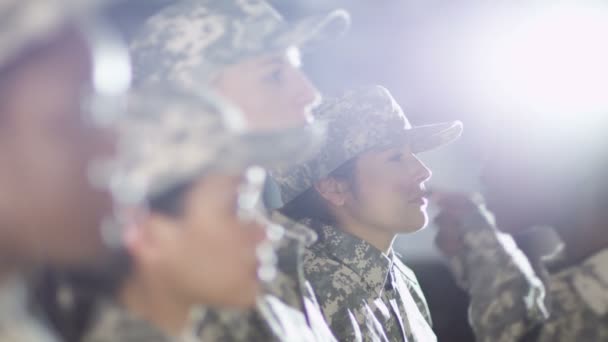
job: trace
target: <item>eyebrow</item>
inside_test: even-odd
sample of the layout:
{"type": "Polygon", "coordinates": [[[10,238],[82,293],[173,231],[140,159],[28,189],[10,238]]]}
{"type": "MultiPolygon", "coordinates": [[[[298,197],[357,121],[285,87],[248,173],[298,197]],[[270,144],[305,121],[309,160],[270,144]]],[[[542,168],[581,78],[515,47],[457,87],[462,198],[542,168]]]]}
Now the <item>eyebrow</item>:
{"type": "Polygon", "coordinates": [[[281,56],[274,56],[266,58],[263,60],[258,62],[258,66],[266,66],[281,65],[286,63],[285,57],[281,56]]]}

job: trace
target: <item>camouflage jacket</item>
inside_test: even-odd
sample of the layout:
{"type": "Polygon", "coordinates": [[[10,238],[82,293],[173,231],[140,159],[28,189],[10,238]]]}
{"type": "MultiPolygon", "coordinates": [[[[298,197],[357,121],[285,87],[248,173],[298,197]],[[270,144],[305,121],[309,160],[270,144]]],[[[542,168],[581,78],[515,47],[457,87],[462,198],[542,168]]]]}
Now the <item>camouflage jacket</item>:
{"type": "Polygon", "coordinates": [[[450,258],[449,262],[457,281],[470,295],[469,319],[478,341],[502,341],[506,342],[517,341],[544,321],[548,315],[545,305],[545,289],[541,280],[534,272],[527,258],[517,246],[510,235],[499,232],[494,225],[492,216],[483,206],[479,206],[478,210],[470,213],[464,219],[462,240],[465,245],[456,255],[450,258]]]}
{"type": "Polygon", "coordinates": [[[308,327],[306,319],[303,313],[284,303],[276,297],[269,295],[264,295],[259,300],[256,310],[244,311],[231,310],[201,309],[199,317],[194,319],[192,328],[187,331],[179,337],[172,337],[166,334],[149,322],[136,316],[118,304],[107,301],[97,305],[96,313],[92,321],[93,323],[82,341],[87,342],[155,342],[232,341],[314,341],[315,337],[308,327]]]}
{"type": "Polygon", "coordinates": [[[528,261],[509,236],[495,230],[489,220],[483,220],[479,218],[468,221],[480,229],[469,230],[464,236],[466,249],[451,261],[454,271],[471,296],[470,319],[478,341],[534,341],[539,342],[608,341],[608,249],[603,250],[577,266],[571,267],[555,273],[549,273],[545,283],[547,299],[545,300],[542,285],[531,269],[528,261]],[[549,303],[548,309],[543,303],[549,303]]]}
{"type": "Polygon", "coordinates": [[[96,307],[96,311],[90,328],[82,339],[82,342],[187,342],[191,342],[195,341],[193,329],[187,329],[182,336],[176,337],[171,337],[149,322],[128,311],[127,309],[113,301],[107,300],[101,300],[96,307]]]}
{"type": "Polygon", "coordinates": [[[550,275],[546,284],[549,300],[550,317],[541,327],[537,341],[541,342],[590,341],[608,341],[608,249],[604,249],[580,264],[550,275]]]}
{"type": "Polygon", "coordinates": [[[51,332],[42,320],[37,319],[33,313],[28,308],[28,289],[24,281],[20,279],[14,278],[6,281],[0,286],[0,342],[57,342],[58,340],[51,332]]]}
{"type": "Polygon", "coordinates": [[[319,225],[321,234],[318,242],[308,248],[305,255],[304,267],[306,276],[315,289],[325,317],[339,341],[435,341],[430,315],[424,296],[413,272],[402,263],[397,255],[391,251],[387,256],[368,243],[354,236],[327,225],[319,225]]]}
{"type": "Polygon", "coordinates": [[[271,220],[286,228],[283,236],[275,247],[278,259],[277,270],[277,276],[270,284],[266,284],[265,294],[261,296],[255,309],[244,312],[227,310],[207,309],[199,327],[199,336],[201,341],[309,341],[336,341],[323,317],[311,286],[304,278],[302,267],[302,256],[305,246],[315,241],[317,236],[310,229],[290,221],[278,213],[273,213],[271,220]]]}
{"type": "Polygon", "coordinates": [[[199,341],[209,342],[216,341],[330,341],[336,341],[324,320],[313,292],[309,284],[303,280],[301,266],[301,252],[304,247],[304,243],[312,238],[307,228],[292,225],[291,229],[279,242],[277,249],[279,261],[278,265],[279,271],[275,280],[266,286],[265,294],[259,297],[256,309],[245,311],[222,309],[200,308],[198,317],[193,318],[193,328],[178,338],[168,336],[148,322],[135,316],[115,303],[106,302],[99,305],[92,326],[83,342],[121,342],[134,341],[168,342],[199,341]]]}

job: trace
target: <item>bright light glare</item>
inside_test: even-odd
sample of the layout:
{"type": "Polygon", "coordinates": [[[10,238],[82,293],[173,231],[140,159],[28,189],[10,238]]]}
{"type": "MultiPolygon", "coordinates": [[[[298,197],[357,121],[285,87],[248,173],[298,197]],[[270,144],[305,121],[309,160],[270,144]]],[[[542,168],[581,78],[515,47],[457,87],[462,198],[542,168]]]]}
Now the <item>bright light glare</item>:
{"type": "Polygon", "coordinates": [[[107,41],[95,48],[95,62],[93,74],[93,81],[96,90],[104,94],[117,95],[121,94],[128,90],[131,78],[131,70],[128,55],[125,48],[117,42],[107,41]]]}
{"type": "Polygon", "coordinates": [[[501,100],[539,112],[566,113],[587,113],[608,111],[608,5],[600,3],[590,4],[582,4],[570,3],[537,10],[522,20],[511,22],[498,30],[499,34],[486,46],[480,67],[488,91],[498,96],[501,100]]]}

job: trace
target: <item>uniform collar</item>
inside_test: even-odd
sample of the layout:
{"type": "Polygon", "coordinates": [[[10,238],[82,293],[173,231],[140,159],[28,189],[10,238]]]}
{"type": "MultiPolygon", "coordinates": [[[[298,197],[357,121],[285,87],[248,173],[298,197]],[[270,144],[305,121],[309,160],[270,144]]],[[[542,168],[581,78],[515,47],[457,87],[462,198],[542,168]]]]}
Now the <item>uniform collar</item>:
{"type": "Polygon", "coordinates": [[[299,241],[306,246],[310,246],[316,242],[318,238],[317,233],[304,222],[297,222],[287,217],[276,210],[270,213],[270,221],[283,229],[283,233],[286,239],[294,239],[299,241]]]}
{"type": "Polygon", "coordinates": [[[366,241],[346,232],[332,226],[327,225],[323,225],[319,232],[319,241],[324,247],[326,251],[361,277],[369,289],[375,293],[380,294],[386,283],[389,272],[393,264],[394,253],[391,249],[387,255],[366,241]]]}

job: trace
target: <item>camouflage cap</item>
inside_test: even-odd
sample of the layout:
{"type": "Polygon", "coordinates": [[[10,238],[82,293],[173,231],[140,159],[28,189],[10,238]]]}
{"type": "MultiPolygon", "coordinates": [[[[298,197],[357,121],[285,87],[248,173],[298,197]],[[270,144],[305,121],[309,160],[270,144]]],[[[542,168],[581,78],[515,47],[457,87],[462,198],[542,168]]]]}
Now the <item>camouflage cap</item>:
{"type": "Polygon", "coordinates": [[[103,0],[1,0],[0,5],[0,67],[10,62],[31,44],[41,41],[53,34],[71,20],[78,20],[92,14],[101,5],[108,2],[103,0]]]}
{"type": "Polygon", "coordinates": [[[121,121],[118,157],[115,161],[111,187],[119,201],[132,203],[153,196],[209,171],[232,172],[241,172],[252,166],[273,167],[291,161],[299,161],[293,156],[298,156],[303,141],[307,141],[311,133],[305,130],[318,131],[316,127],[312,126],[305,129],[292,129],[276,132],[248,132],[245,117],[236,109],[208,91],[191,92],[177,87],[144,87],[131,94],[129,101],[129,114],[121,121]]]}
{"type": "Polygon", "coordinates": [[[263,54],[281,51],[291,46],[300,46],[319,41],[320,37],[341,34],[349,25],[349,16],[344,10],[337,10],[324,15],[309,17],[290,25],[268,4],[262,0],[183,0],[174,3],[148,19],[133,40],[131,46],[135,69],[135,85],[171,81],[191,87],[209,83],[217,72],[226,66],[263,54]]]}
{"type": "Polygon", "coordinates": [[[410,144],[412,151],[416,153],[432,149],[453,141],[462,134],[462,123],[458,121],[422,126],[412,127],[399,105],[386,88],[379,86],[367,86],[347,91],[339,97],[327,99],[316,109],[315,117],[320,122],[327,123],[327,140],[318,153],[307,162],[299,165],[273,169],[271,174],[279,184],[283,203],[287,203],[311,187],[317,181],[322,179],[347,161],[372,148],[379,147],[388,147],[398,144],[410,144]]]}

